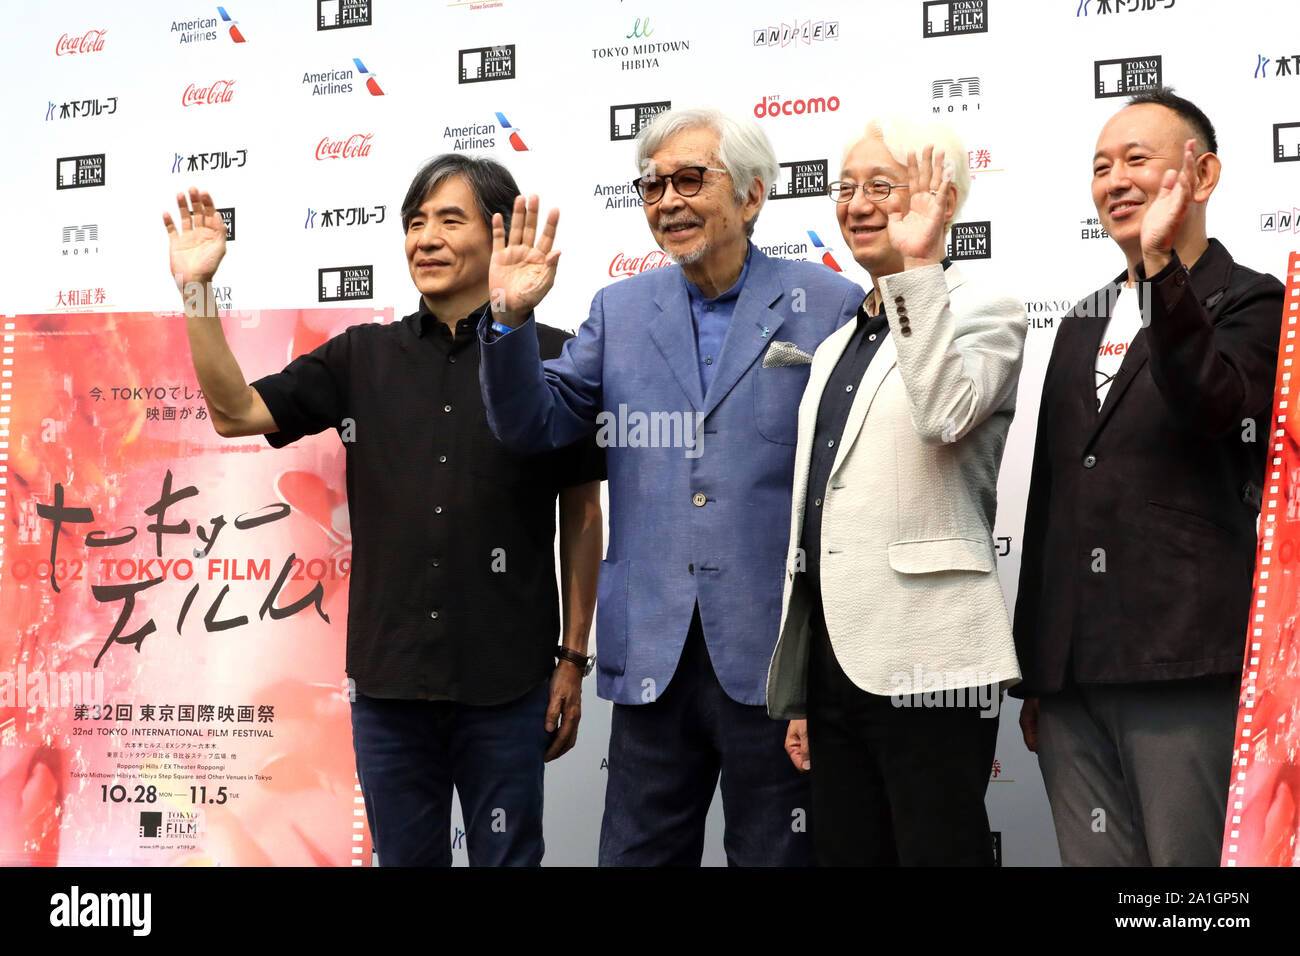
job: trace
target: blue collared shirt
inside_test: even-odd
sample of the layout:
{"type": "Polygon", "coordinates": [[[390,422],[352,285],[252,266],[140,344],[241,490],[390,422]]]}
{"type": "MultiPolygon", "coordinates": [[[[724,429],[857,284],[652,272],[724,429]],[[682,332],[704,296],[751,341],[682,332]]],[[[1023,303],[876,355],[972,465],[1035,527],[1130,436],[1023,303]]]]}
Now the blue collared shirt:
{"type": "Polygon", "coordinates": [[[714,298],[707,298],[696,285],[687,280],[686,285],[696,336],[697,352],[702,390],[706,394],[719,359],[729,325],[741,290],[746,278],[754,245],[749,242],[742,272],[733,286],[725,292],[714,298]]]}

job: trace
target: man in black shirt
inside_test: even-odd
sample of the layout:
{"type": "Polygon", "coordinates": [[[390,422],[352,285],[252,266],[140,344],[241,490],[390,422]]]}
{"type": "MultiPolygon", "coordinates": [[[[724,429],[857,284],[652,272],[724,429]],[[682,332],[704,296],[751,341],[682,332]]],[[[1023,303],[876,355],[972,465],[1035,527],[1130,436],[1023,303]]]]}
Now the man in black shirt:
{"type": "MultiPolygon", "coordinates": [[[[172,272],[186,296],[187,324],[195,370],[216,429],[225,438],[263,433],[276,449],[332,427],[344,442],[353,545],[346,656],[358,772],[376,851],[383,865],[449,865],[450,800],[453,784],[462,800],[470,865],[536,865],[542,857],[542,766],[575,744],[602,535],[599,489],[605,466],[594,439],[535,457],[511,453],[488,429],[478,381],[478,321],[487,309],[492,214],[510,217],[517,186],[507,169],[492,161],[447,154],[432,160],[415,176],[402,207],[407,264],[421,296],[418,310],[397,323],[354,325],[280,371],[247,385],[224,337],[208,285],[224,253],[226,231],[208,193],[179,194],[180,229],[166,215],[172,272]],[[564,647],[556,648],[560,619],[553,551],[556,495],[560,499],[560,557],[564,596],[564,647]]],[[[558,355],[566,333],[540,326],[546,358],[558,355]]]]}

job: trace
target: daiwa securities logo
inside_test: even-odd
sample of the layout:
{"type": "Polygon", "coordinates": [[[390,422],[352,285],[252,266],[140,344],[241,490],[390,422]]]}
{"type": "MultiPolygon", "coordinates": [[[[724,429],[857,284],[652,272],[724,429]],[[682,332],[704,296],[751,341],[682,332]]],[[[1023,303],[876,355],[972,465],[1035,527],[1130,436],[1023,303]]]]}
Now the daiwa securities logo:
{"type": "Polygon", "coordinates": [[[927,38],[975,33],[984,33],[988,31],[988,0],[927,0],[923,5],[923,37],[927,38]]]}
{"type": "Polygon", "coordinates": [[[372,0],[317,0],[317,31],[368,26],[372,24],[372,0]]]}
{"type": "MultiPolygon", "coordinates": [[[[1273,77],[1287,76],[1300,76],[1300,54],[1276,57],[1273,77]]],[[[1266,78],[1269,74],[1268,64],[1275,61],[1259,53],[1257,63],[1254,73],[1254,78],[1266,78]]]]}
{"type": "Polygon", "coordinates": [[[72,258],[90,255],[97,255],[100,250],[98,242],[98,223],[74,225],[64,226],[61,231],[62,235],[61,252],[62,257],[72,258]]]}
{"type": "Polygon", "coordinates": [[[236,237],[235,224],[235,211],[234,207],[227,207],[223,208],[217,208],[216,211],[221,217],[226,229],[226,241],[234,241],[236,237]]]}
{"type": "Polygon", "coordinates": [[[516,78],[516,48],[514,44],[458,50],[458,83],[469,83],[499,80],[508,80],[516,78]]]}
{"type": "Polygon", "coordinates": [[[1273,124],[1274,162],[1295,162],[1300,161],[1300,122],[1273,124]]]}
{"type": "Polygon", "coordinates": [[[355,69],[333,69],[317,72],[303,72],[302,86],[310,86],[310,96],[326,96],[354,93],[354,80],[365,77],[365,89],[373,96],[383,96],[384,92],[375,78],[360,59],[353,57],[352,61],[355,69]]]}
{"type": "Polygon", "coordinates": [[[615,141],[634,139],[643,127],[660,113],[671,109],[671,101],[654,101],[639,103],[610,106],[610,140],[615,141]]]}
{"type": "Polygon", "coordinates": [[[1260,230],[1265,232],[1286,233],[1300,233],[1300,208],[1294,207],[1290,210],[1279,210],[1275,212],[1265,212],[1260,214],[1260,230]]]}
{"type": "Polygon", "coordinates": [[[841,105],[838,96],[785,99],[779,95],[771,95],[760,100],[753,108],[753,113],[756,118],[776,118],[782,116],[812,114],[837,111],[841,105]]]}
{"type": "Polygon", "coordinates": [[[978,222],[955,222],[952,226],[948,246],[948,257],[954,260],[987,259],[991,257],[991,224],[988,220],[978,222]]]}
{"type": "Polygon", "coordinates": [[[779,48],[810,46],[814,43],[840,40],[840,21],[813,20],[811,19],[800,21],[796,19],[792,22],[753,30],[753,46],[758,47],[779,48]]]}
{"type": "Polygon", "coordinates": [[[765,254],[773,257],[806,261],[814,261],[820,253],[820,262],[834,271],[842,273],[842,269],[833,256],[829,248],[813,230],[807,230],[806,234],[811,243],[800,241],[779,243],[772,245],[759,246],[760,250],[765,254]]]}
{"type": "Polygon", "coordinates": [[[56,190],[77,188],[95,187],[105,185],[105,153],[60,158],[56,159],[56,190]]]}
{"type": "Polygon", "coordinates": [[[1094,61],[1094,98],[1122,97],[1157,89],[1163,85],[1162,74],[1162,56],[1156,56],[1094,61]]]}
{"type": "Polygon", "coordinates": [[[198,17],[185,21],[172,21],[169,33],[175,35],[178,45],[216,41],[218,39],[221,26],[225,26],[230,40],[235,43],[244,43],[245,39],[235,20],[223,6],[216,6],[218,17],[198,17]]]}
{"type": "Polygon", "coordinates": [[[103,50],[105,39],[106,29],[92,29],[79,36],[71,36],[65,32],[56,42],[56,56],[72,55],[76,54],[98,52],[103,50]]]}
{"type": "Polygon", "coordinates": [[[316,160],[335,159],[351,159],[368,157],[370,152],[373,133],[355,133],[345,139],[332,140],[327,136],[323,137],[316,146],[315,155],[316,160]]]}
{"type": "Polygon", "coordinates": [[[825,197],[827,193],[828,173],[828,161],[823,159],[779,163],[779,172],[769,191],[769,200],[812,197],[825,197]]]}
{"type": "Polygon", "coordinates": [[[324,268],[318,270],[319,303],[368,299],[373,298],[373,265],[324,268]]]}
{"type": "Polygon", "coordinates": [[[191,83],[187,86],[182,95],[181,101],[183,107],[187,107],[199,105],[212,105],[231,102],[236,80],[218,80],[206,86],[201,87],[191,83]]]}
{"type": "Polygon", "coordinates": [[[619,278],[637,275],[654,269],[667,267],[672,264],[663,249],[657,249],[638,257],[628,257],[618,252],[611,261],[608,274],[612,278],[619,278]]]}
{"type": "Polygon", "coordinates": [[[932,113],[946,113],[977,111],[981,110],[981,79],[977,76],[938,79],[931,82],[931,101],[943,101],[932,103],[932,113]]]}

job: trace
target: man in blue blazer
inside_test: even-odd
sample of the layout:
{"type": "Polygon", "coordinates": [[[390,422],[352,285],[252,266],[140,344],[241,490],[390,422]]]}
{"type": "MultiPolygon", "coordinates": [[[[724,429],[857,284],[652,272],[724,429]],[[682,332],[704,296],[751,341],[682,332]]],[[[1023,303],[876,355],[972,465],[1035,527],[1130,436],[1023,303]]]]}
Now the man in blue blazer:
{"type": "Polygon", "coordinates": [[[818,264],[769,258],[748,240],[779,166],[765,134],[751,121],[737,122],[711,110],[674,110],[662,114],[637,137],[638,188],[652,235],[676,264],[615,283],[596,293],[588,319],[556,359],[541,362],[531,308],[550,290],[558,253],[551,250],[558,213],[553,210],[535,247],[536,198],[517,199],[509,245],[499,225],[490,281],[497,307],[481,324],[481,383],[490,427],[503,442],[523,452],[564,446],[593,431],[607,450],[611,537],[597,588],[598,694],[614,702],[605,810],[600,841],[601,865],[699,865],[708,808],[720,773],[728,862],[740,865],[802,865],[810,861],[807,785],[783,751],[784,727],[766,716],[765,675],[779,629],[799,403],[817,344],[854,316],[865,295],[860,287],[818,264]]]}

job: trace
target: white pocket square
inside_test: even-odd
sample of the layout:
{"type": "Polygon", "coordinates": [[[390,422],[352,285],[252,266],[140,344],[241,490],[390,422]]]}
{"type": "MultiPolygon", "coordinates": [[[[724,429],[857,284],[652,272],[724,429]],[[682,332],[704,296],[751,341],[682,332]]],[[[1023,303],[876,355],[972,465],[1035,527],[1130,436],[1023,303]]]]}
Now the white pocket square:
{"type": "Polygon", "coordinates": [[[795,366],[809,364],[813,361],[813,356],[801,350],[793,342],[774,341],[765,354],[762,367],[766,368],[795,366]]]}

